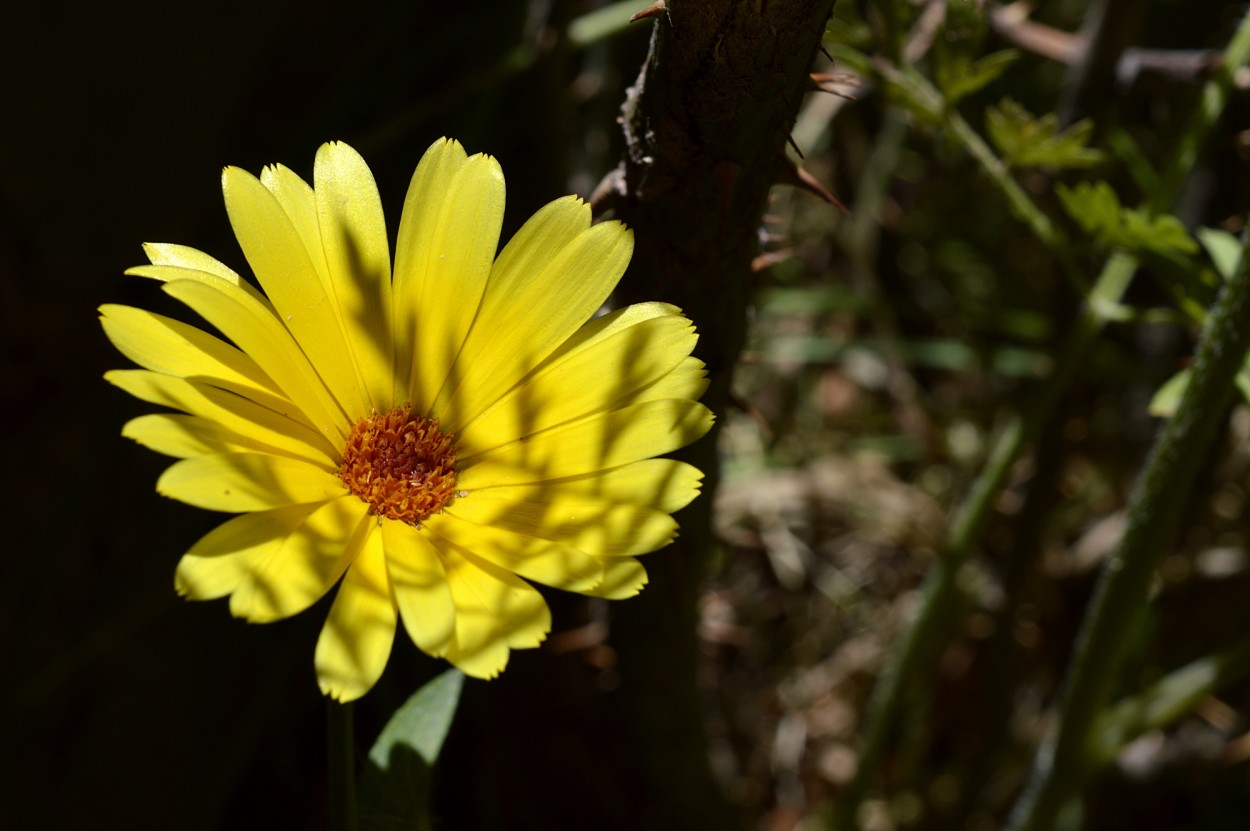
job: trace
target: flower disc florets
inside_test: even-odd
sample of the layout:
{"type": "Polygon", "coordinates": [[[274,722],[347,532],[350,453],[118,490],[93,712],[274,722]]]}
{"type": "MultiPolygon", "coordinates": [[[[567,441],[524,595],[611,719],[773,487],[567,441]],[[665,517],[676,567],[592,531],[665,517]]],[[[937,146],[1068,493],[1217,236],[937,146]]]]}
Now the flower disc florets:
{"type": "Polygon", "coordinates": [[[440,430],[438,421],[412,414],[410,406],[406,404],[383,414],[375,413],[361,420],[353,427],[344,450],[339,474],[349,490],[369,505],[374,515],[415,525],[442,510],[456,493],[455,444],[453,438],[440,430]]]}

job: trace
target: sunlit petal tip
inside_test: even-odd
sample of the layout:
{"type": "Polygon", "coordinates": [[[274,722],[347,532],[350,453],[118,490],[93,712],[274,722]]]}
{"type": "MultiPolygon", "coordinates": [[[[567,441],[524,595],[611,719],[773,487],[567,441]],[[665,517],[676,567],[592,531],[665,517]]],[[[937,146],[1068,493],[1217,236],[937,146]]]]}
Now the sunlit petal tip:
{"type": "Polygon", "coordinates": [[[454,645],[448,649],[444,657],[466,675],[481,680],[491,680],[498,677],[508,664],[510,657],[510,649],[504,643],[494,643],[484,647],[464,652],[454,645]]]}
{"type": "Polygon", "coordinates": [[[631,557],[610,559],[606,562],[603,583],[592,595],[602,598],[616,600],[628,599],[639,594],[648,582],[649,578],[644,566],[637,560],[631,557]]]}
{"type": "Polygon", "coordinates": [[[175,591],[180,597],[188,599],[210,599],[206,597],[202,598],[195,596],[194,583],[185,576],[181,560],[179,566],[175,571],[174,580],[174,585],[175,591]]]}
{"type": "Polygon", "coordinates": [[[328,677],[318,672],[318,686],[323,695],[341,704],[348,704],[358,700],[371,690],[377,679],[367,682],[358,677],[332,675],[328,677]]]}
{"type": "Polygon", "coordinates": [[[451,162],[458,165],[463,163],[468,157],[461,143],[457,139],[442,137],[433,142],[426,151],[419,163],[418,170],[425,166],[436,166],[442,163],[451,162]]]}
{"type": "Polygon", "coordinates": [[[501,658],[492,663],[488,663],[476,661],[465,661],[455,664],[465,673],[480,680],[493,680],[501,675],[510,660],[510,652],[504,650],[501,658]]]}
{"type": "Polygon", "coordinates": [[[477,187],[492,187],[497,189],[492,195],[491,200],[501,206],[504,200],[505,179],[500,164],[494,157],[481,153],[466,157],[460,176],[471,177],[475,180],[480,180],[483,184],[477,187]]]}
{"type": "Polygon", "coordinates": [[[345,688],[340,686],[337,679],[331,681],[318,675],[318,685],[320,690],[323,695],[341,704],[346,703],[360,696],[349,697],[345,688]]]}
{"type": "Polygon", "coordinates": [[[314,163],[314,187],[321,182],[317,172],[324,176],[340,166],[367,173],[371,181],[373,178],[362,156],[350,145],[341,141],[329,141],[321,145],[317,150],[314,163]]]}
{"type": "Polygon", "coordinates": [[[221,177],[223,191],[228,201],[231,186],[241,180],[249,178],[256,178],[253,174],[241,168],[231,165],[223,166],[221,177]]]}
{"type": "Polygon", "coordinates": [[[613,219],[603,221],[598,225],[614,228],[625,243],[632,249],[634,242],[634,234],[633,229],[622,220],[613,219]]]}

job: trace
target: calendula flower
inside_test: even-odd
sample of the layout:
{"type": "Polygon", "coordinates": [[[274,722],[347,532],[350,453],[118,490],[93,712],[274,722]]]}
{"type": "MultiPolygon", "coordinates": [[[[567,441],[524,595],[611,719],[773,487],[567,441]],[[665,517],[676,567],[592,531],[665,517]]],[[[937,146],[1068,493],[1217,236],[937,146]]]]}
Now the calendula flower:
{"type": "Polygon", "coordinates": [[[557,200],[535,214],[497,256],[505,186],[497,161],[441,139],[423,156],[410,184],[398,232],[394,268],[376,182],[359,154],[342,143],[325,144],[316,155],[313,188],[284,166],[267,167],[258,178],[238,168],[226,168],[222,182],[230,222],[262,293],[222,263],[195,249],[163,243],[144,246],[151,263],[126,272],[155,280],[225,337],[140,308],[102,306],[103,328],[118,350],[144,368],[112,371],[105,378],[140,399],[182,412],[144,415],[126,423],[122,434],[178,460],[159,477],[159,493],[202,508],[236,514],[195,543],[177,565],[176,589],[190,599],[228,598],[233,615],[262,623],[301,613],[338,585],[314,654],[322,692],[345,701],[368,692],[386,666],[399,620],[418,647],[476,677],[495,677],[514,649],[539,645],[551,627],[549,609],[530,581],[608,599],[632,596],[647,582],[637,556],[665,546],[677,532],[671,514],[696,496],[702,474],[687,463],[658,458],[707,432],[713,417],[697,400],[705,386],[702,364],[690,355],[697,335],[677,308],[656,302],[632,306],[592,319],[624,272],[632,251],[632,233],[615,221],[592,226],[589,208],[574,196],[557,200]]]}

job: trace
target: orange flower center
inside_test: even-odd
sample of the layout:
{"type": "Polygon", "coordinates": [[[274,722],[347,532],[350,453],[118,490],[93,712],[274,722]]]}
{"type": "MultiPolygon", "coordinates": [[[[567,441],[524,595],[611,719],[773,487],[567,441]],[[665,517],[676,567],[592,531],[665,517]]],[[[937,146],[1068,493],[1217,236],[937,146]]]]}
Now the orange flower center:
{"type": "Polygon", "coordinates": [[[420,526],[420,521],[440,511],[456,494],[455,447],[453,437],[440,431],[438,421],[411,414],[411,407],[406,404],[385,414],[374,413],[355,424],[348,438],[339,473],[349,490],[371,506],[369,511],[375,515],[420,526]]]}

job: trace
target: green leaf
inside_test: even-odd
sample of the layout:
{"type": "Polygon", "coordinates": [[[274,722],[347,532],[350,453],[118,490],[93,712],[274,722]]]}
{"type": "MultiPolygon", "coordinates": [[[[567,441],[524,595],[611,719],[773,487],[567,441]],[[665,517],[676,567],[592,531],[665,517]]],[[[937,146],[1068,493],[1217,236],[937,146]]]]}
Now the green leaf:
{"type": "Polygon", "coordinates": [[[1221,278],[1225,280],[1230,279],[1240,259],[1241,247],[1240,243],[1234,235],[1221,230],[1209,228],[1201,228],[1197,230],[1198,238],[1211,260],[1221,278]]]}
{"type": "Polygon", "coordinates": [[[1091,753],[1095,760],[1092,768],[1110,763],[1128,743],[1150,730],[1165,728],[1192,712],[1202,700],[1250,675],[1250,644],[1243,642],[1222,652],[1200,658],[1170,673],[1153,684],[1121,700],[1101,714],[1091,730],[1091,753]]]}
{"type": "Polygon", "coordinates": [[[1081,183],[1072,189],[1060,183],[1056,187],[1056,193],[1066,213],[1071,217],[1090,235],[1101,242],[1109,244],[1118,235],[1120,222],[1119,217],[1122,209],[1118,198],[1108,184],[1102,181],[1094,183],[1081,183]]]}
{"type": "Polygon", "coordinates": [[[1066,212],[1088,233],[1104,246],[1151,252],[1166,255],[1176,252],[1191,254],[1198,250],[1198,246],[1180,221],[1173,216],[1165,214],[1150,216],[1144,211],[1122,207],[1115,193],[1106,182],[1080,183],[1073,189],[1060,184],[1056,186],[1056,192],[1066,212]]]}
{"type": "Polygon", "coordinates": [[[410,697],[391,717],[371,749],[360,780],[360,820],[363,829],[430,829],[429,794],[431,773],[457,709],[464,678],[458,670],[452,669],[430,681],[410,697]]]}
{"type": "Polygon", "coordinates": [[[989,54],[975,61],[966,53],[961,52],[939,61],[935,69],[935,81],[946,97],[948,105],[952,105],[983,88],[998,78],[1020,56],[1017,51],[1008,49],[989,54]]]}
{"type": "Polygon", "coordinates": [[[1236,385],[1243,398],[1250,404],[1250,364],[1246,365],[1237,376],[1235,380],[1236,385]]]}
{"type": "Polygon", "coordinates": [[[1149,404],[1148,411],[1151,416],[1167,418],[1173,416],[1188,386],[1192,373],[1191,369],[1184,369],[1165,382],[1156,392],[1149,404]]]}
{"type": "MultiPolygon", "coordinates": [[[[1187,387],[1192,373],[1190,369],[1184,369],[1164,383],[1154,395],[1149,405],[1149,414],[1158,417],[1172,417],[1187,387]]],[[[1246,402],[1250,404],[1250,358],[1236,376],[1235,383],[1239,392],[1246,402]]]]}
{"type": "Polygon", "coordinates": [[[1142,211],[1125,209],[1121,214],[1122,237],[1120,244],[1126,247],[1143,249],[1163,253],[1173,250],[1188,254],[1196,253],[1199,248],[1183,225],[1176,217],[1166,214],[1149,217],[1142,211]]]}
{"type": "Polygon", "coordinates": [[[986,127],[988,135],[1009,167],[1085,168],[1100,164],[1105,156],[1102,152],[1086,146],[1092,134],[1093,122],[1087,119],[1073,125],[1063,132],[1059,132],[1057,115],[1050,113],[1038,119],[1010,98],[1003,100],[998,107],[989,107],[986,111],[986,127]]]}

